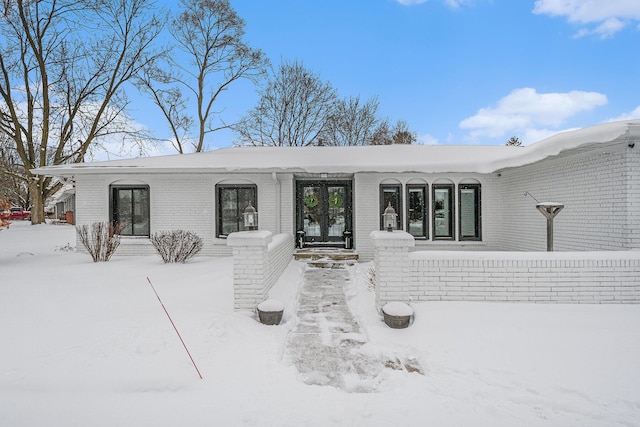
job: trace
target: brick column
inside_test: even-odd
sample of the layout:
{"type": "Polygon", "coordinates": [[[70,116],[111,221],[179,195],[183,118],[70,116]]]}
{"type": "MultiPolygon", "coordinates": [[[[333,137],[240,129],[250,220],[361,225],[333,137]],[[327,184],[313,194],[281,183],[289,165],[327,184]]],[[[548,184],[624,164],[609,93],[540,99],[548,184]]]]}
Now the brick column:
{"type": "Polygon", "coordinates": [[[227,239],[227,245],[233,248],[234,294],[234,310],[255,310],[258,304],[265,300],[267,292],[266,282],[268,271],[267,261],[268,257],[268,246],[273,237],[271,231],[261,230],[231,233],[227,239]]]}
{"type": "Polygon", "coordinates": [[[379,310],[385,304],[392,301],[409,302],[410,294],[410,282],[411,278],[410,271],[409,248],[414,247],[415,243],[413,236],[403,231],[374,231],[369,235],[373,241],[374,251],[376,306],[379,310]]]}

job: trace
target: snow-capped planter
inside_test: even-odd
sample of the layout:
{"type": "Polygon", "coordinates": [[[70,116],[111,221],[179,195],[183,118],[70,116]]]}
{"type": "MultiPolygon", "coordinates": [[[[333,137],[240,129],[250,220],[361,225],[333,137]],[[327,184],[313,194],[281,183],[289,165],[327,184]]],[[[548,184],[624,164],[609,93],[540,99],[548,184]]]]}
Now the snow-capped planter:
{"type": "Polygon", "coordinates": [[[283,315],[284,309],[284,305],[281,301],[273,299],[267,299],[258,305],[257,310],[258,316],[261,323],[267,325],[277,325],[281,322],[283,315]]]}
{"type": "Polygon", "coordinates": [[[382,311],[385,324],[391,328],[398,329],[406,328],[410,325],[413,315],[413,309],[407,304],[399,302],[389,302],[382,307],[382,311]]]}

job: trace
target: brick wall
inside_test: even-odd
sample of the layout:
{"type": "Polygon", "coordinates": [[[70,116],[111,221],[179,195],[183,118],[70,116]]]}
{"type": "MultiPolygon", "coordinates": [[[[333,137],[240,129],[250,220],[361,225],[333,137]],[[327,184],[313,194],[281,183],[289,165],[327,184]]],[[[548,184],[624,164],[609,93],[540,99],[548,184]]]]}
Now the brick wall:
{"type": "Polygon", "coordinates": [[[408,292],[414,301],[496,301],[562,303],[640,303],[640,252],[567,252],[550,256],[546,253],[521,253],[514,259],[510,253],[498,252],[482,253],[482,259],[459,258],[420,253],[412,253],[408,292]]]}
{"type": "Polygon", "coordinates": [[[423,251],[410,252],[412,236],[403,232],[372,232],[371,236],[375,250],[374,256],[376,300],[378,308],[390,301],[494,301],[562,303],[640,303],[640,251],[558,252],[478,252],[423,251]]]}
{"type": "MultiPolygon", "coordinates": [[[[279,227],[286,232],[293,232],[293,214],[290,214],[293,199],[292,176],[276,182],[272,174],[185,174],[142,174],[117,176],[113,175],[91,175],[78,177],[76,181],[76,223],[80,225],[109,220],[109,187],[113,184],[147,184],[150,190],[151,232],[181,229],[191,231],[199,235],[204,240],[201,255],[229,256],[233,253],[226,243],[226,239],[216,238],[216,203],[215,186],[220,183],[229,184],[251,183],[258,186],[258,205],[260,229],[275,231],[279,227]],[[278,200],[283,203],[278,213],[278,200]]],[[[156,253],[148,238],[124,237],[115,255],[150,255],[156,253]]],[[[78,241],[76,247],[83,250],[78,241]]]]}
{"type": "Polygon", "coordinates": [[[631,173],[634,177],[630,180],[637,181],[638,155],[624,144],[618,147],[611,147],[568,157],[547,160],[522,167],[502,171],[502,176],[494,181],[500,194],[503,211],[499,216],[501,227],[496,228],[499,250],[534,251],[546,251],[546,218],[535,209],[536,201],[523,195],[528,191],[541,202],[560,202],[566,206],[554,221],[554,250],[561,251],[608,250],[622,250],[640,247],[630,236],[628,226],[638,229],[638,221],[631,225],[638,213],[629,216],[629,207],[637,204],[639,187],[629,182],[631,173]],[[630,155],[634,156],[636,164],[632,167],[630,155]]]}
{"type": "Polygon", "coordinates": [[[268,292],[276,282],[291,260],[294,248],[293,236],[286,234],[281,234],[274,236],[270,231],[249,231],[245,232],[232,233],[227,239],[227,243],[233,252],[234,296],[234,310],[253,310],[263,301],[267,298],[268,292]]]}

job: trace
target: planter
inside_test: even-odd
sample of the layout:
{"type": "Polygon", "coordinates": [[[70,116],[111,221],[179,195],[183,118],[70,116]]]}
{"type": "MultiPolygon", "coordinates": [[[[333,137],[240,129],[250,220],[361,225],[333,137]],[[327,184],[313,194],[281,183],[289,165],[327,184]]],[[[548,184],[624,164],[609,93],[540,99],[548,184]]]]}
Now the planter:
{"type": "Polygon", "coordinates": [[[279,300],[269,299],[264,301],[258,305],[257,310],[258,316],[261,323],[267,325],[279,325],[282,319],[284,310],[284,306],[279,300]]]}
{"type": "Polygon", "coordinates": [[[400,329],[407,328],[411,323],[413,316],[413,309],[409,305],[398,302],[391,302],[386,304],[382,308],[382,312],[385,324],[391,328],[396,329],[400,329]]]}

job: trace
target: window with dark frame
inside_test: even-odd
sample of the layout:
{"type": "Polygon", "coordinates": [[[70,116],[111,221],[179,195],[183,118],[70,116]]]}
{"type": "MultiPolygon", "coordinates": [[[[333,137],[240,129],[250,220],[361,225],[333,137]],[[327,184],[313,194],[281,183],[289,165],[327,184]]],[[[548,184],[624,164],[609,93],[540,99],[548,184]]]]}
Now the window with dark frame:
{"type": "Polygon", "coordinates": [[[391,204],[397,214],[397,222],[396,227],[398,230],[402,230],[402,188],[401,184],[380,184],[380,212],[379,216],[380,220],[380,230],[384,229],[384,223],[383,225],[382,215],[387,207],[391,204]]]}
{"type": "Polygon", "coordinates": [[[121,227],[119,234],[123,236],[150,237],[150,206],[149,187],[145,185],[118,185],[116,186],[111,186],[111,220],[113,224],[121,227]]]}
{"type": "Polygon", "coordinates": [[[428,195],[428,186],[425,184],[407,184],[407,232],[416,238],[421,239],[427,239],[429,235],[428,195]]]}
{"type": "Polygon", "coordinates": [[[459,236],[459,240],[481,240],[481,211],[480,184],[459,184],[458,188],[459,236]]]}
{"type": "Polygon", "coordinates": [[[454,202],[453,198],[454,194],[454,184],[434,184],[432,188],[433,214],[432,212],[433,222],[433,240],[454,240],[454,202]]]}
{"type": "Polygon", "coordinates": [[[246,207],[250,204],[258,211],[257,200],[257,186],[244,184],[234,185],[229,184],[227,185],[216,185],[217,215],[217,222],[216,237],[226,238],[231,233],[245,230],[243,213],[246,207]]]}

